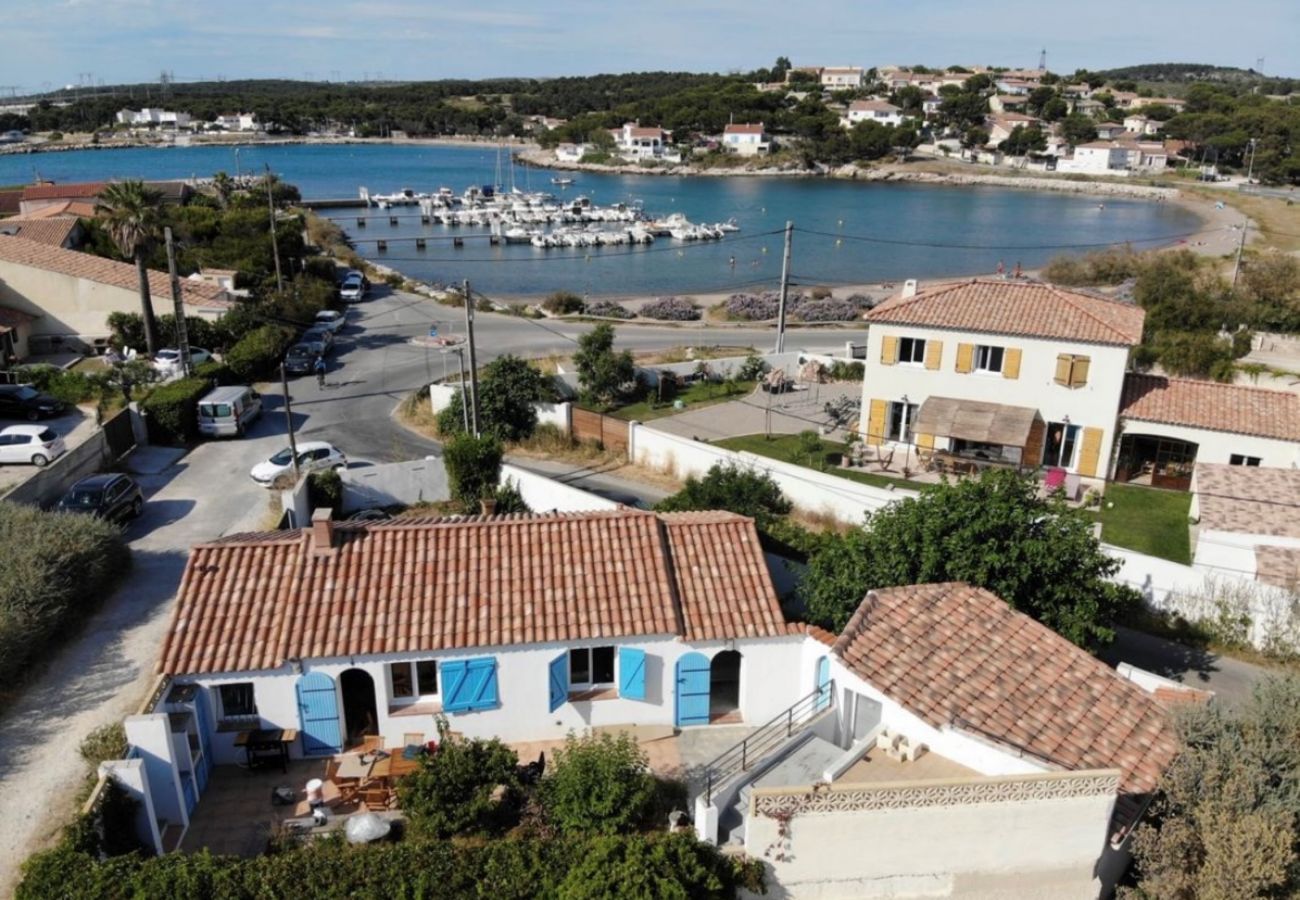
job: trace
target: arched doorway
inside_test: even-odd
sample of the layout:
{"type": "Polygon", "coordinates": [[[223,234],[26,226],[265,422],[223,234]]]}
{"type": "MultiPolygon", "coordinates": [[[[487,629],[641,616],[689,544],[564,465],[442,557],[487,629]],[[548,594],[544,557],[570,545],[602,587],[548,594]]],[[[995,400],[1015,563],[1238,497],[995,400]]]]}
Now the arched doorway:
{"type": "Polygon", "coordinates": [[[714,656],[710,665],[710,720],[714,721],[734,713],[739,711],[741,655],[737,650],[727,650],[714,656]]]}
{"type": "Polygon", "coordinates": [[[361,743],[366,735],[378,733],[377,703],[374,680],[368,672],[355,668],[344,671],[340,676],[339,680],[343,701],[343,713],[346,732],[346,745],[350,747],[361,743]]]}

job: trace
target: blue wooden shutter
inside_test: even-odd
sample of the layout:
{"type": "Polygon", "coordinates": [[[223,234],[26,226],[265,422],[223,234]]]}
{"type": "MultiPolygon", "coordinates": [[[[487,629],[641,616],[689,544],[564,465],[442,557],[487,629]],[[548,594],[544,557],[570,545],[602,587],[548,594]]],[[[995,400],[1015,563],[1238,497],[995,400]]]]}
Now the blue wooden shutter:
{"type": "Polygon", "coordinates": [[[443,707],[446,712],[460,712],[469,710],[467,684],[467,676],[468,662],[463,660],[441,663],[440,679],[443,707]]]}
{"type": "Polygon", "coordinates": [[[709,658],[698,652],[690,652],[680,657],[676,665],[675,725],[680,726],[709,724],[710,712],[711,672],[709,658]]]}
{"type": "Polygon", "coordinates": [[[569,655],[567,651],[549,663],[549,712],[554,712],[567,701],[569,689],[569,668],[568,663],[569,655]]]}
{"type": "Polygon", "coordinates": [[[335,754],[342,750],[342,738],[337,696],[333,680],[327,675],[317,672],[304,674],[297,682],[297,690],[304,755],[310,756],[335,754]]]}
{"type": "Polygon", "coordinates": [[[645,651],[639,648],[625,647],[619,647],[619,694],[626,699],[645,701],[646,697],[645,651]]]}
{"type": "Polygon", "coordinates": [[[495,658],[485,657],[443,663],[441,669],[443,704],[444,712],[468,712],[496,708],[499,704],[497,677],[497,662],[495,658]]]}

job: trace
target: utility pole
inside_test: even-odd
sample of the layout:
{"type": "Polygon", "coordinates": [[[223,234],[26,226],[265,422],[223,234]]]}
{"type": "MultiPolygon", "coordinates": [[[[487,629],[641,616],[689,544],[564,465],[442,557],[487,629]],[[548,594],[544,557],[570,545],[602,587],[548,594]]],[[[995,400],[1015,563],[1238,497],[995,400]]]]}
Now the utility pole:
{"type": "Polygon", "coordinates": [[[172,229],[168,225],[164,231],[174,312],[177,346],[179,352],[183,377],[189,377],[192,373],[191,361],[187,333],[187,325],[183,307],[182,292],[176,261],[172,229]]]}
{"type": "Polygon", "coordinates": [[[466,433],[470,433],[470,413],[468,399],[466,392],[465,347],[457,347],[455,350],[458,356],[460,380],[462,396],[461,395],[462,402],[463,426],[466,433]]]}
{"type": "Polygon", "coordinates": [[[286,371],[282,362],[280,368],[286,425],[292,458],[295,480],[300,474],[291,408],[291,402],[286,371]]]}
{"type": "MultiPolygon", "coordinates": [[[[479,402],[475,340],[473,327],[474,313],[474,304],[470,287],[470,283],[467,278],[463,283],[463,292],[466,321],[470,371],[469,376],[470,392],[471,432],[475,437],[479,437],[479,402]]],[[[462,380],[462,390],[464,384],[462,380]]]]}
{"type": "Polygon", "coordinates": [[[1257,140],[1254,137],[1249,140],[1251,154],[1248,168],[1247,181],[1248,186],[1251,182],[1253,171],[1253,165],[1255,157],[1257,140]]]}
{"type": "Polygon", "coordinates": [[[1247,217],[1243,222],[1240,242],[1237,250],[1232,277],[1232,287],[1235,289],[1238,279],[1244,247],[1247,240],[1247,234],[1250,221],[1247,217]]]}
{"type": "Polygon", "coordinates": [[[784,352],[784,345],[787,305],[789,287],[793,226],[792,221],[787,221],[785,226],[784,245],[778,316],[778,328],[775,352],[780,353],[784,352]]]}
{"type": "Polygon", "coordinates": [[[276,225],[276,216],[273,197],[271,174],[268,163],[265,167],[270,223],[270,232],[272,240],[277,281],[277,291],[283,291],[283,283],[276,225]]]}

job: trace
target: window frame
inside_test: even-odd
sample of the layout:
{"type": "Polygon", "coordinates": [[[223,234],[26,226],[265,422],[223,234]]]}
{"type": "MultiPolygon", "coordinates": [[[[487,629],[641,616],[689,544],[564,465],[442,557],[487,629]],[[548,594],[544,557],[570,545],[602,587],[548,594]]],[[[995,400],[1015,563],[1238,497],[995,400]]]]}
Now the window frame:
{"type": "Polygon", "coordinates": [[[1070,471],[1074,470],[1081,443],[1082,427],[1071,423],[1055,421],[1046,423],[1046,427],[1043,435],[1043,444],[1042,465],[1046,467],[1061,468],[1070,471]],[[1049,461],[1048,454],[1052,451],[1051,434],[1054,426],[1060,426],[1062,430],[1062,436],[1060,448],[1056,455],[1056,461],[1049,461]],[[1070,449],[1068,460],[1062,461],[1062,451],[1068,445],[1070,449]]]}
{"type": "Polygon", "coordinates": [[[919,409],[919,404],[900,400],[889,401],[886,409],[885,440],[896,443],[911,443],[914,433],[915,420],[919,409]],[[896,435],[895,428],[896,423],[898,426],[896,435]],[[901,415],[897,412],[901,407],[901,415]]]}
{"type": "Polygon", "coordinates": [[[260,720],[260,715],[257,704],[255,682],[250,681],[224,683],[216,685],[216,694],[217,718],[219,723],[246,723],[260,720]],[[227,689],[244,689],[248,690],[248,699],[251,705],[251,712],[229,712],[226,694],[227,689]]]}
{"type": "Polygon", "coordinates": [[[906,337],[899,336],[898,339],[896,363],[900,365],[909,365],[924,367],[927,342],[926,338],[906,337]],[[905,358],[904,347],[910,347],[912,358],[905,358]]]}
{"type": "Polygon", "coordinates": [[[569,692],[603,689],[618,686],[618,656],[617,647],[613,645],[598,645],[594,646],[568,648],[569,692]],[[610,680],[596,680],[596,651],[608,651],[610,655],[609,670],[610,680]],[[583,680],[575,679],[575,659],[585,657],[587,679],[583,680]]]}
{"type": "Polygon", "coordinates": [[[441,695],[441,680],[436,659],[420,659],[418,660],[404,660],[387,663],[385,667],[390,699],[393,703],[408,704],[438,699],[441,695]],[[410,693],[398,694],[394,673],[404,669],[410,693]],[[421,666],[431,667],[433,674],[433,692],[425,692],[425,682],[420,673],[421,666]]]}
{"type": "Polygon", "coordinates": [[[1248,467],[1260,467],[1262,463],[1262,457],[1238,453],[1230,454],[1229,465],[1248,467]]]}
{"type": "Polygon", "coordinates": [[[993,374],[1002,375],[1005,369],[1006,348],[999,345],[976,345],[974,351],[972,359],[972,371],[979,374],[993,374]],[[989,363],[996,353],[997,368],[990,367],[989,363]]]}

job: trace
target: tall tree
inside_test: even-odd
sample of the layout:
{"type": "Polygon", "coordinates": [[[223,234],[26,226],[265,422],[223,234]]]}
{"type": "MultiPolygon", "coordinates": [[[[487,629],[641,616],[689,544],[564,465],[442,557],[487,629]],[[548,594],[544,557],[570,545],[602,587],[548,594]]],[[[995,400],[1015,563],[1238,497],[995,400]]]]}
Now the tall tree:
{"type": "Polygon", "coordinates": [[[161,217],[161,193],[146,186],[141,180],[128,180],[108,185],[100,195],[96,205],[96,214],[103,222],[108,233],[122,256],[132,259],[137,269],[142,321],[148,353],[153,356],[158,350],[157,325],[152,304],[146,255],[159,236],[161,217]]]}

